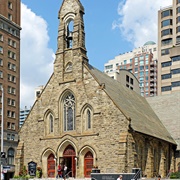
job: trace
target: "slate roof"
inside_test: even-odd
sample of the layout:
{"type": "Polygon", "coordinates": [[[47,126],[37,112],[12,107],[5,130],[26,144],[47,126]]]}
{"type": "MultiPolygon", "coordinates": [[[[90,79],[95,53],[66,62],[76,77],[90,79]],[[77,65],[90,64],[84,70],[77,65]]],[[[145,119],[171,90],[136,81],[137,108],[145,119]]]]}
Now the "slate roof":
{"type": "Polygon", "coordinates": [[[95,68],[89,64],[88,64],[86,65],[85,65],[89,71],[95,79],[99,84],[105,84],[105,86],[104,90],[109,96],[120,110],[126,117],[131,119],[131,126],[135,131],[161,139],[171,143],[176,144],[172,137],[153,110],[152,109],[144,97],[141,96],[132,90],[124,86],[104,73],[95,68]]]}

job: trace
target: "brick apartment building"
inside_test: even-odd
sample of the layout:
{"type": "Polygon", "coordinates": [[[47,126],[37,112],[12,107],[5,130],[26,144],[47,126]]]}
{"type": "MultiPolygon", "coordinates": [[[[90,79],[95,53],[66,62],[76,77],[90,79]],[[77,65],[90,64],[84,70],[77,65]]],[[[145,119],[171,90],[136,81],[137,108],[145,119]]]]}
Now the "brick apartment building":
{"type": "MultiPolygon", "coordinates": [[[[5,159],[4,157],[3,162],[3,166],[11,166],[7,173],[4,173],[6,179],[13,176],[14,172],[14,159],[17,145],[18,141],[18,137],[17,132],[19,128],[19,111],[20,89],[20,29],[21,31],[20,22],[20,0],[1,0],[0,3],[0,109],[1,125],[3,116],[3,130],[4,128],[3,137],[3,145],[0,150],[6,153],[5,159]]],[[[2,131],[1,134],[2,136],[2,131]]]]}

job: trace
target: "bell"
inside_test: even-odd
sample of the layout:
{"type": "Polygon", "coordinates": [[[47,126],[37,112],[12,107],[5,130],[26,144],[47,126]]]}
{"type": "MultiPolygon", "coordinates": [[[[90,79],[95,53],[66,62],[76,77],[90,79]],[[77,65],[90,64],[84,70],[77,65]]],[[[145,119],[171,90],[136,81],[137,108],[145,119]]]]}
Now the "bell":
{"type": "Polygon", "coordinates": [[[68,40],[72,40],[73,38],[73,32],[71,31],[69,31],[67,38],[68,40]]]}

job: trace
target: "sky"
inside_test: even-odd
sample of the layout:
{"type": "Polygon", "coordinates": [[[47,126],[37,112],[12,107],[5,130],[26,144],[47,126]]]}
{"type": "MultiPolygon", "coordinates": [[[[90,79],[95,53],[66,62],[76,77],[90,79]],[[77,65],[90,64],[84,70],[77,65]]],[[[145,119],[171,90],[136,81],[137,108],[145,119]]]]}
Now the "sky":
{"type": "MultiPolygon", "coordinates": [[[[104,70],[104,64],[118,55],[132,50],[136,47],[140,47],[148,41],[153,41],[157,44],[157,20],[158,10],[172,4],[172,0],[152,0],[140,0],[80,0],[85,9],[84,21],[85,25],[85,39],[88,59],[90,64],[102,71],[104,70]]],[[[57,49],[57,36],[59,23],[58,12],[62,4],[62,0],[21,0],[21,51],[20,102],[20,107],[22,110],[25,106],[28,108],[32,107],[35,101],[35,89],[39,86],[46,85],[53,71],[53,63],[55,59],[55,53],[57,49]]]]}

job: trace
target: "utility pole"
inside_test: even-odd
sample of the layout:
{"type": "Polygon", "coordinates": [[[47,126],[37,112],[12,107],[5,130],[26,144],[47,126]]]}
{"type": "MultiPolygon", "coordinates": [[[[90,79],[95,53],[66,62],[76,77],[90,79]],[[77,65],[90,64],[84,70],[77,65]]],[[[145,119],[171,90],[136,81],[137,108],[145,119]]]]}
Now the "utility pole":
{"type": "Polygon", "coordinates": [[[3,180],[4,180],[3,167],[3,160],[4,156],[3,158],[4,154],[2,157],[2,153],[4,153],[4,140],[3,142],[4,138],[4,97],[3,86],[1,90],[2,96],[2,100],[1,98],[2,102],[1,105],[2,103],[1,110],[2,110],[1,113],[1,164],[0,173],[1,171],[0,179],[3,180]]]}

